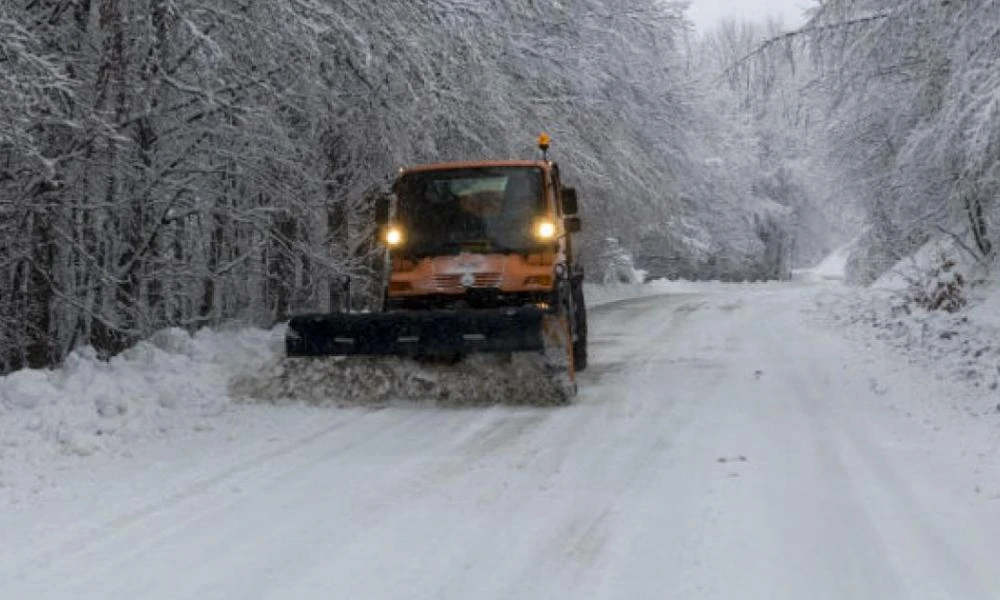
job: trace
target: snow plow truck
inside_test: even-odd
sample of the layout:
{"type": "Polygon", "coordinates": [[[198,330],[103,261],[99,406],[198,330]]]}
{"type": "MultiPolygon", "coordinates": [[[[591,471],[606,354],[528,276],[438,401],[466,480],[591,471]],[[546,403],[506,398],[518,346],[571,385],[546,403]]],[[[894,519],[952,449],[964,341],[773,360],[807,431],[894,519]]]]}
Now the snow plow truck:
{"type": "Polygon", "coordinates": [[[563,403],[576,395],[576,373],[587,366],[587,322],[583,286],[583,269],[577,258],[573,235],[581,229],[576,189],[562,185],[558,165],[548,158],[548,137],[539,136],[540,160],[495,160],[430,164],[401,169],[391,193],[375,207],[378,240],[387,254],[382,312],[306,314],[290,318],[285,341],[287,357],[359,356],[394,357],[439,365],[455,365],[474,355],[493,355],[500,370],[514,357],[527,358],[554,384],[563,403]]]}

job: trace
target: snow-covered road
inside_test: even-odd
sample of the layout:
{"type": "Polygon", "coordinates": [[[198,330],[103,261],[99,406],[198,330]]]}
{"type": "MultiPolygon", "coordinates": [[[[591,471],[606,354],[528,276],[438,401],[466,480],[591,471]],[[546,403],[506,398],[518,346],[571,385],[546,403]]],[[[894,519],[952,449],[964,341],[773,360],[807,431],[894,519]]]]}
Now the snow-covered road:
{"type": "Polygon", "coordinates": [[[915,369],[840,335],[817,309],[817,298],[832,291],[825,282],[758,285],[703,284],[682,292],[610,303],[592,311],[592,366],[582,377],[580,398],[570,408],[380,409],[239,406],[211,431],[136,448],[132,457],[105,461],[78,459],[88,470],[64,473],[63,487],[0,511],[0,598],[9,599],[461,599],[564,598],[833,599],[1000,599],[1000,479],[996,474],[997,447],[988,426],[954,410],[947,388],[915,369]]]}

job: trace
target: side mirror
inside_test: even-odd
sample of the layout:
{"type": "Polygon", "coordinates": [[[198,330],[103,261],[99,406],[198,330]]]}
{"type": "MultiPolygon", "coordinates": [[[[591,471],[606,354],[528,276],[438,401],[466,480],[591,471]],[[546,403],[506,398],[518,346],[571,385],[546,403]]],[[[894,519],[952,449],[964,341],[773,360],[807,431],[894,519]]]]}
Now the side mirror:
{"type": "Polygon", "coordinates": [[[581,221],[579,217],[574,216],[564,218],[564,224],[565,230],[569,233],[577,233],[581,231],[581,221]]]}
{"type": "Polygon", "coordinates": [[[387,196],[380,196],[375,201],[375,221],[378,226],[382,226],[387,225],[390,219],[390,198],[387,196]]]}
{"type": "Polygon", "coordinates": [[[562,206],[562,211],[563,215],[570,216],[578,214],[578,203],[577,192],[575,188],[566,187],[562,189],[562,196],[561,200],[562,206]]]}

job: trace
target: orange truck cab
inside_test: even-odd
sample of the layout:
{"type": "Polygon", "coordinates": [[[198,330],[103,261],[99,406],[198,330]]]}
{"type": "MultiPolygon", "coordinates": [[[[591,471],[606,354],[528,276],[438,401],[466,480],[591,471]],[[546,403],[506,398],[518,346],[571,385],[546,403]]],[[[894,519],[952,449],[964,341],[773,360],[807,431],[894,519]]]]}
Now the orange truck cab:
{"type": "Polygon", "coordinates": [[[394,186],[395,212],[381,234],[390,250],[390,275],[386,295],[387,309],[460,308],[491,308],[524,304],[548,304],[559,279],[572,279],[577,270],[571,233],[579,230],[575,192],[560,185],[558,166],[550,161],[518,161],[513,160],[433,164],[402,170],[394,186]]]}

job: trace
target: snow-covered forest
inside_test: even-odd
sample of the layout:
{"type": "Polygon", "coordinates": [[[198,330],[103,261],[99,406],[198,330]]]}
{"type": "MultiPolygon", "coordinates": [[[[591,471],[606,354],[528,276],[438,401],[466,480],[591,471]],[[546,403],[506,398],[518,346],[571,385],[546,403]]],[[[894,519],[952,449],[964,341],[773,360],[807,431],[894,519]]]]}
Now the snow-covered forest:
{"type": "Polygon", "coordinates": [[[168,324],[194,328],[232,318],[267,324],[296,309],[344,306],[348,277],[358,289],[369,276],[370,201],[400,166],[425,160],[535,156],[534,136],[544,129],[555,139],[554,154],[582,195],[590,241],[612,236],[670,258],[688,276],[708,264],[715,276],[760,278],[780,273],[772,258],[774,215],[746,198],[734,183],[704,161],[722,124],[700,109],[682,60],[685,25],[680,4],[650,0],[629,3],[627,10],[608,0],[573,2],[510,0],[476,4],[444,0],[398,3],[378,2],[183,0],[43,0],[0,8],[0,67],[4,79],[0,147],[0,254],[5,285],[0,288],[0,370],[57,363],[75,344],[88,343],[107,355],[168,324]]]}
{"type": "Polygon", "coordinates": [[[56,364],[74,347],[87,343],[106,356],[167,325],[195,328],[232,319],[267,325],[297,310],[338,308],[371,292],[371,204],[400,166],[429,160],[535,156],[534,135],[547,130],[567,181],[580,189],[590,276],[599,275],[608,237],[657,276],[735,279],[780,278],[862,232],[850,265],[853,277],[866,282],[937,234],[955,236],[981,259],[995,254],[1000,131],[998,127],[1000,6],[988,0],[825,0],[799,31],[729,22],[703,38],[690,31],[683,2],[588,0],[411,1],[315,0],[34,0],[0,7],[0,372],[56,364]]]}
{"type": "Polygon", "coordinates": [[[704,73],[727,83],[729,115],[743,115],[745,125],[759,141],[762,161],[771,177],[757,184],[796,199],[794,225],[798,259],[817,260],[837,242],[854,241],[847,274],[853,282],[867,284],[935,238],[951,239],[967,259],[991,266],[1000,238],[996,229],[1000,216],[1000,72],[995,68],[1000,55],[1000,4],[987,0],[825,0],[812,10],[810,20],[797,31],[785,32],[778,27],[726,23],[707,38],[697,54],[709,64],[704,73]]]}

